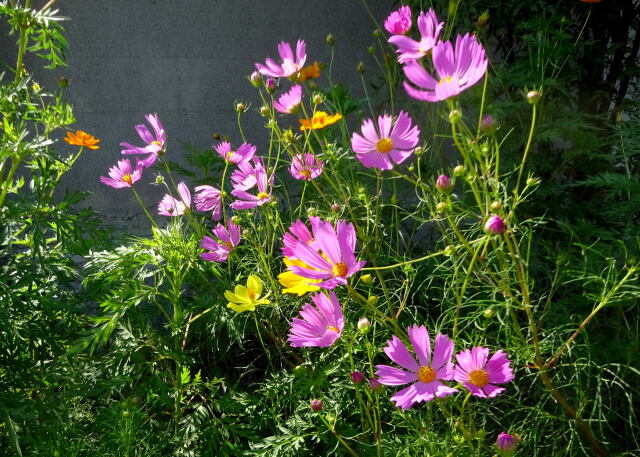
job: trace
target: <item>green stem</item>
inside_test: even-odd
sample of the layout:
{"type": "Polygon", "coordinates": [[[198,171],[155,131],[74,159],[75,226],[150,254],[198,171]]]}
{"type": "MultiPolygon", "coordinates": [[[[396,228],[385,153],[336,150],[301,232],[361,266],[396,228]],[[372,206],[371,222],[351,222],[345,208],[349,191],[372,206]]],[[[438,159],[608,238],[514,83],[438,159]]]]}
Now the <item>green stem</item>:
{"type": "Polygon", "coordinates": [[[142,208],[147,217],[155,228],[159,228],[157,224],[146,208],[141,199],[134,186],[132,185],[131,184],[131,188],[138,202],[142,208]]]}
{"type": "Polygon", "coordinates": [[[521,179],[523,172],[525,163],[532,143],[536,122],[537,111],[536,104],[532,104],[532,117],[529,134],[519,171],[515,189],[514,188],[514,193],[517,202],[518,196],[518,192],[520,185],[521,179]]]}

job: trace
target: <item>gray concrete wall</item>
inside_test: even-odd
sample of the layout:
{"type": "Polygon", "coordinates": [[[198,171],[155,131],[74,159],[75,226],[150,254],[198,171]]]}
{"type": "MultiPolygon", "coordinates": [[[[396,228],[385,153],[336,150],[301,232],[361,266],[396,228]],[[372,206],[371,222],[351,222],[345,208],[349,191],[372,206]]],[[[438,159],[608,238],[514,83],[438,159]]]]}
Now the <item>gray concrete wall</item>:
{"type": "MultiPolygon", "coordinates": [[[[102,213],[108,224],[146,226],[143,215],[128,191],[110,189],[97,181],[120,157],[120,141],[140,144],[133,125],[143,122],[145,113],[157,112],[169,136],[169,154],[176,158],[184,153],[177,140],[186,140],[204,148],[211,146],[213,132],[229,136],[233,142],[239,139],[235,122],[234,102],[241,99],[259,107],[258,95],[245,78],[254,70],[254,63],[277,55],[276,45],[281,40],[293,42],[301,37],[307,42],[308,60],[329,61],[330,52],[325,43],[326,33],[333,33],[336,38],[333,79],[349,86],[359,97],[363,94],[356,68],[357,61],[368,59],[367,48],[372,42],[373,25],[361,2],[356,0],[59,0],[55,7],[71,19],[64,24],[69,45],[68,67],[45,73],[40,62],[29,59],[28,64],[36,79],[54,83],[60,75],[71,81],[65,95],[73,105],[77,123],[71,128],[84,130],[101,139],[100,150],[87,152],[63,181],[62,186],[92,192],[86,203],[102,213]]],[[[243,126],[248,137],[256,144],[264,143],[265,133],[261,118],[254,112],[244,115],[243,126]]],[[[393,0],[369,0],[373,13],[380,22],[394,5],[393,0]]],[[[153,186],[138,186],[148,207],[154,208],[161,197],[153,186]]],[[[2,36],[1,58],[13,59],[13,37],[2,36]]],[[[148,172],[143,179],[148,182],[154,178],[148,172]]],[[[68,147],[62,141],[58,148],[68,147]]]]}

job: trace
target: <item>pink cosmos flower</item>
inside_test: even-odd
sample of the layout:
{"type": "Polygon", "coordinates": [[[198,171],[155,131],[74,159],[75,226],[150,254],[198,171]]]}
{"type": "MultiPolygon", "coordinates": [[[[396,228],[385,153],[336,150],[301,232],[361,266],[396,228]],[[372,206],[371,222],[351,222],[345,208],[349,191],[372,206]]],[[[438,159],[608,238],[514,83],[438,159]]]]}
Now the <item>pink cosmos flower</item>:
{"type": "Polygon", "coordinates": [[[289,114],[294,113],[297,111],[302,99],[302,85],[295,85],[287,92],[282,94],[277,101],[273,103],[274,108],[278,111],[282,113],[289,114]]]}
{"type": "Polygon", "coordinates": [[[300,180],[305,180],[309,181],[318,177],[323,171],[323,162],[312,154],[306,152],[304,155],[300,154],[295,155],[292,159],[292,163],[289,170],[293,178],[300,180]]]}
{"type": "Polygon", "coordinates": [[[412,153],[419,140],[419,129],[416,125],[412,125],[412,118],[405,112],[401,110],[395,122],[390,115],[385,114],[378,117],[377,129],[372,119],[368,119],[363,122],[361,130],[362,135],[354,132],[351,141],[352,147],[359,161],[367,168],[376,168],[384,170],[391,170],[395,164],[399,164],[406,160],[412,153]]]}
{"type": "Polygon", "coordinates": [[[456,360],[457,364],[455,368],[454,377],[456,381],[463,384],[473,395],[483,398],[492,398],[503,392],[506,388],[501,388],[494,385],[510,382],[514,377],[510,363],[505,352],[499,349],[488,361],[489,349],[484,347],[473,347],[471,350],[467,349],[460,352],[456,355],[456,360]]]}
{"type": "Polygon", "coordinates": [[[183,215],[191,206],[191,194],[184,182],[180,182],[177,186],[179,197],[180,195],[180,200],[177,199],[168,194],[165,195],[158,206],[158,214],[171,217],[183,215]]]}
{"type": "Polygon", "coordinates": [[[196,193],[194,199],[195,206],[197,211],[204,212],[212,211],[212,219],[217,220],[221,218],[222,207],[221,202],[221,194],[220,190],[214,187],[206,185],[202,185],[195,188],[196,193]]]}
{"type": "Polygon", "coordinates": [[[152,114],[147,114],[145,118],[151,126],[153,130],[153,136],[145,124],[136,125],[135,127],[140,137],[146,144],[144,147],[137,147],[125,142],[119,144],[126,149],[122,149],[121,153],[126,155],[131,154],[148,154],[146,158],[141,161],[144,167],[149,167],[153,165],[157,158],[164,150],[167,137],[164,129],[156,113],[152,114]]]}
{"type": "Polygon", "coordinates": [[[224,262],[227,260],[229,253],[240,243],[240,226],[234,224],[228,219],[226,229],[222,224],[218,224],[212,231],[218,239],[218,241],[208,236],[204,236],[199,246],[211,252],[206,252],[199,255],[204,260],[214,262],[224,262]]]}
{"type": "Polygon", "coordinates": [[[343,220],[338,221],[336,231],[330,222],[326,222],[319,218],[311,218],[313,240],[308,244],[301,241],[294,243],[290,248],[295,258],[304,263],[307,267],[292,265],[288,266],[288,270],[299,276],[311,279],[320,279],[325,280],[317,285],[326,289],[332,289],[340,284],[347,285],[347,278],[354,274],[362,268],[366,262],[364,261],[357,262],[355,256],[356,235],[354,225],[343,220]]]}
{"type": "Polygon", "coordinates": [[[328,297],[325,293],[318,293],[311,296],[313,304],[305,303],[300,312],[300,318],[294,318],[290,324],[290,329],[288,340],[292,347],[329,347],[340,337],[344,326],[344,315],[341,307],[333,290],[328,297]]]}
{"type": "MultiPolygon", "coordinates": [[[[285,257],[292,259],[296,259],[296,258],[293,252],[293,247],[296,243],[301,242],[308,244],[312,242],[313,236],[305,224],[300,220],[298,220],[289,227],[288,232],[284,234],[282,252],[285,257]]],[[[318,218],[312,217],[311,221],[318,218]]]]}
{"type": "Polygon", "coordinates": [[[265,76],[277,78],[284,77],[290,77],[296,73],[303,67],[306,60],[306,45],[304,41],[299,39],[296,46],[296,55],[294,57],[291,45],[283,41],[279,43],[278,50],[282,63],[278,64],[270,58],[266,58],[265,65],[257,63],[255,65],[258,71],[265,76]]]}
{"type": "Polygon", "coordinates": [[[458,390],[447,386],[440,381],[448,381],[454,379],[454,366],[451,360],[454,348],[454,343],[448,336],[441,334],[436,335],[434,349],[432,354],[430,336],[425,326],[415,326],[407,328],[408,336],[418,361],[412,355],[399,338],[394,335],[387,345],[384,350],[389,358],[406,370],[386,365],[378,365],[376,374],[383,385],[402,385],[413,383],[395,394],[391,399],[399,407],[406,410],[416,403],[432,400],[436,397],[443,398],[448,395],[455,394],[458,390]]]}
{"type": "Polygon", "coordinates": [[[239,199],[233,202],[230,206],[233,209],[237,210],[254,208],[258,206],[262,206],[270,201],[274,177],[273,174],[268,178],[263,162],[260,158],[254,157],[253,179],[248,175],[243,182],[239,184],[234,183],[234,190],[230,193],[239,199]],[[247,184],[253,181],[254,179],[258,191],[256,195],[247,192],[247,184]]]}
{"type": "Polygon", "coordinates": [[[250,160],[254,155],[256,151],[256,147],[249,143],[244,143],[239,146],[237,150],[233,150],[231,145],[228,141],[224,141],[219,144],[214,146],[214,148],[223,159],[236,164],[250,160]]]}
{"type": "MultiPolygon", "coordinates": [[[[234,189],[249,190],[257,184],[256,175],[257,174],[256,170],[250,161],[245,161],[237,164],[238,168],[232,173],[231,178],[234,189]]],[[[256,157],[253,162],[257,162],[262,163],[262,158],[256,157]]]]}
{"type": "Polygon", "coordinates": [[[485,74],[488,63],[485,51],[474,35],[468,33],[463,36],[458,35],[456,39],[455,52],[451,41],[441,42],[434,46],[432,58],[434,68],[438,75],[438,79],[433,78],[417,61],[410,62],[403,67],[404,73],[410,81],[422,89],[417,89],[405,81],[404,86],[407,92],[412,98],[432,102],[441,101],[456,95],[477,83],[485,74]]]}
{"type": "Polygon", "coordinates": [[[129,159],[125,159],[118,161],[117,165],[110,168],[108,177],[101,176],[100,181],[105,184],[112,187],[117,188],[132,187],[134,183],[141,179],[142,171],[142,164],[140,161],[136,161],[136,168],[134,170],[129,159]]]}
{"type": "Polygon", "coordinates": [[[405,5],[399,8],[398,10],[391,12],[387,19],[385,20],[384,25],[385,29],[392,35],[403,35],[409,31],[411,27],[412,23],[411,18],[411,11],[410,7],[405,5]]]}
{"type": "MultiPolygon", "coordinates": [[[[402,35],[395,35],[390,37],[388,41],[397,47],[398,59],[399,63],[405,63],[417,60],[423,57],[435,46],[444,25],[444,21],[439,23],[434,10],[430,9],[427,13],[421,12],[417,20],[417,25],[421,35],[421,40],[417,41],[402,35]]],[[[410,20],[410,11],[409,13],[409,22],[410,20]]]]}

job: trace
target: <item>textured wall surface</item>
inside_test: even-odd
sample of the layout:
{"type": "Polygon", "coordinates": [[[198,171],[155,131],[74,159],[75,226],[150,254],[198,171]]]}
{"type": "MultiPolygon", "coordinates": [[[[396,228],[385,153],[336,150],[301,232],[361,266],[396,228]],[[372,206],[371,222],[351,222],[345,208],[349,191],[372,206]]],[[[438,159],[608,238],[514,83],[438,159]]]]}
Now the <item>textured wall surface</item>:
{"type": "MultiPolygon", "coordinates": [[[[101,139],[101,150],[87,152],[65,178],[62,187],[86,190],[92,192],[86,203],[102,213],[107,223],[118,225],[145,225],[143,214],[127,191],[108,188],[97,181],[120,157],[120,141],[140,144],[134,125],[143,122],[145,113],[158,112],[169,136],[169,154],[176,158],[184,152],[177,140],[185,140],[203,148],[211,145],[214,131],[229,136],[233,142],[238,140],[234,102],[238,100],[249,101],[254,109],[259,106],[257,93],[245,78],[254,70],[254,63],[277,55],[276,45],[281,40],[294,42],[299,38],[305,39],[310,60],[329,61],[330,52],[324,41],[327,32],[337,36],[332,78],[347,85],[358,95],[363,94],[355,63],[368,57],[367,48],[372,42],[373,23],[359,0],[130,0],[60,0],[56,5],[61,14],[71,19],[64,24],[69,45],[68,67],[45,72],[40,61],[30,59],[28,68],[37,80],[54,84],[62,74],[71,81],[65,95],[73,105],[77,123],[71,128],[84,130],[101,139]]],[[[249,140],[260,146],[266,136],[260,117],[254,112],[244,115],[243,126],[249,140]]],[[[373,13],[379,22],[393,6],[393,0],[369,0],[373,13]]],[[[161,196],[159,188],[138,186],[147,206],[154,209],[161,196]]],[[[13,59],[14,37],[1,36],[0,58],[13,59]]],[[[144,183],[153,180],[152,174],[147,172],[144,183]]],[[[63,141],[57,147],[65,148],[63,141]]]]}

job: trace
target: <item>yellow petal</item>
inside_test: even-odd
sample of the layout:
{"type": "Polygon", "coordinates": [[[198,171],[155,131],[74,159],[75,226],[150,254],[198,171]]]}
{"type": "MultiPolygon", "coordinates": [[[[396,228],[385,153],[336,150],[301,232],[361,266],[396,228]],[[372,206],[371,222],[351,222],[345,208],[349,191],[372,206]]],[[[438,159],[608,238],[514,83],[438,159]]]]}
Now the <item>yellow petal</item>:
{"type": "Polygon", "coordinates": [[[229,302],[227,305],[229,308],[239,313],[241,313],[247,311],[253,311],[255,310],[255,306],[251,304],[237,304],[229,302]]]}
{"type": "Polygon", "coordinates": [[[256,293],[256,297],[260,296],[262,292],[263,285],[261,280],[258,276],[254,275],[250,275],[247,282],[247,288],[249,288],[254,289],[256,293]]]}
{"type": "Polygon", "coordinates": [[[240,295],[237,293],[233,293],[230,291],[225,291],[225,295],[224,293],[225,298],[231,302],[240,303],[251,303],[251,301],[246,294],[246,288],[245,290],[245,295],[240,295]]]}

